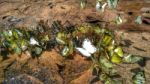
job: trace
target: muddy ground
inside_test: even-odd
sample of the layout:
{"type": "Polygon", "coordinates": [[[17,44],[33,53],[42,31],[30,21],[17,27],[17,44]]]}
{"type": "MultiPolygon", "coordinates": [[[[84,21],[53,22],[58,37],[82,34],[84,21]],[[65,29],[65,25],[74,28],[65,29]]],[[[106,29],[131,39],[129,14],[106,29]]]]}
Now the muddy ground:
{"type": "MultiPolygon", "coordinates": [[[[81,9],[79,4],[79,0],[0,0],[0,25],[1,29],[4,28],[10,28],[13,26],[25,28],[35,28],[40,20],[42,20],[51,27],[52,22],[56,20],[60,20],[63,25],[65,26],[69,24],[76,26],[86,23],[96,21],[97,23],[102,25],[102,27],[106,27],[111,29],[115,31],[118,36],[121,36],[122,32],[124,34],[122,44],[124,51],[133,54],[140,55],[146,57],[150,57],[150,0],[120,0],[116,10],[111,10],[107,7],[104,13],[96,12],[95,7],[95,0],[88,0],[87,5],[85,9],[81,9]],[[118,25],[111,23],[119,13],[123,19],[123,24],[118,25]],[[133,21],[138,15],[142,15],[143,24],[137,24],[133,21]],[[17,22],[15,22],[8,20],[13,17],[21,19],[17,22]]],[[[0,56],[0,81],[6,84],[90,84],[94,77],[90,69],[92,62],[84,57],[78,53],[74,54],[71,58],[63,58],[60,54],[56,52],[56,49],[51,51],[47,51],[42,54],[39,58],[31,58],[27,52],[23,54],[19,57],[15,55],[11,55],[4,61],[0,56]]],[[[122,75],[125,80],[125,84],[131,84],[130,79],[131,79],[129,71],[133,68],[137,67],[139,65],[133,65],[121,64],[122,67],[118,67],[118,70],[122,75]]],[[[146,84],[149,84],[150,80],[150,61],[147,61],[144,68],[146,72],[146,84]]],[[[96,81],[91,84],[103,84],[99,81],[96,81]]]]}

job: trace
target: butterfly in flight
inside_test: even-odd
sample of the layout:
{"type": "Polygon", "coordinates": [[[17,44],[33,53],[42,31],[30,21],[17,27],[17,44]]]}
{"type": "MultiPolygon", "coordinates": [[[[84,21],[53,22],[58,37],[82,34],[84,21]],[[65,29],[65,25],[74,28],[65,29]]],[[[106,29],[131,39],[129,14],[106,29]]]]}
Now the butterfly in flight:
{"type": "Polygon", "coordinates": [[[83,55],[87,57],[89,57],[94,53],[96,52],[96,47],[93,45],[92,44],[90,40],[88,39],[84,39],[83,43],[82,44],[82,48],[78,47],[76,47],[77,51],[78,51],[83,55]]]}

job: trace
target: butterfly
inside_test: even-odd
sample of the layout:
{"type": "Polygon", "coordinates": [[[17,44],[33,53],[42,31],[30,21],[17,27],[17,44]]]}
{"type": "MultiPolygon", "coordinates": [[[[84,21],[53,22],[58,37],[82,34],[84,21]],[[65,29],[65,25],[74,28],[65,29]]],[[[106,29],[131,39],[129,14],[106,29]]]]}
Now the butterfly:
{"type": "Polygon", "coordinates": [[[105,8],[107,4],[107,3],[102,4],[102,3],[98,1],[96,4],[96,9],[97,11],[101,11],[104,12],[105,8]]]}
{"type": "Polygon", "coordinates": [[[94,53],[96,52],[96,47],[93,45],[92,44],[90,40],[88,39],[84,39],[83,43],[82,44],[82,48],[78,47],[76,47],[77,51],[78,51],[83,55],[87,57],[89,57],[94,53]]]}
{"type": "Polygon", "coordinates": [[[30,39],[30,44],[33,45],[39,45],[39,42],[37,41],[32,37],[30,39]]]}

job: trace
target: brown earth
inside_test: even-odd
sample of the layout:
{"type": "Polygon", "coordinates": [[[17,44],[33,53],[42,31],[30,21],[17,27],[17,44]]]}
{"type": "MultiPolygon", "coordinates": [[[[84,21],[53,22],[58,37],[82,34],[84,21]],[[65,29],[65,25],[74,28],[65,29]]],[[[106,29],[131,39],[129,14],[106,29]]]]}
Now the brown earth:
{"type": "MultiPolygon", "coordinates": [[[[115,31],[118,36],[121,36],[122,32],[124,34],[122,43],[124,47],[124,51],[133,54],[142,55],[140,56],[150,57],[150,13],[147,11],[150,11],[150,4],[149,0],[120,0],[118,5],[117,10],[111,10],[107,8],[104,13],[100,13],[96,12],[95,7],[95,0],[88,0],[86,9],[80,9],[79,0],[10,0],[0,0],[0,27],[10,28],[14,23],[9,22],[8,20],[11,15],[17,18],[21,18],[22,21],[15,23],[15,26],[20,27],[36,28],[38,21],[42,20],[51,26],[52,22],[59,19],[64,26],[68,21],[73,25],[77,26],[89,22],[96,21],[104,27],[110,28],[115,31]],[[113,21],[119,13],[123,19],[123,24],[117,26],[113,21]],[[143,24],[139,25],[134,22],[134,20],[138,15],[142,15],[143,24]]],[[[8,82],[5,84],[12,84],[15,79],[18,84],[25,84],[29,83],[34,84],[90,84],[90,83],[94,77],[91,72],[90,67],[92,63],[91,61],[86,59],[80,55],[76,54],[70,58],[67,59],[62,57],[55,49],[51,51],[47,51],[42,54],[39,58],[33,58],[27,53],[25,53],[19,57],[15,55],[10,55],[8,59],[3,61],[0,56],[0,81],[6,80],[8,82]],[[23,83],[19,83],[21,82],[16,80],[21,78],[25,78],[25,80],[22,79],[23,83]]],[[[125,80],[131,78],[129,74],[129,70],[138,66],[139,65],[131,65],[121,64],[122,68],[119,67],[118,70],[122,75],[125,80]]],[[[150,61],[147,61],[145,66],[146,76],[146,84],[149,84],[150,80],[150,64],[149,66],[150,61]]],[[[96,84],[101,84],[100,81],[93,83],[96,84]]],[[[125,84],[130,84],[129,79],[125,84]]]]}

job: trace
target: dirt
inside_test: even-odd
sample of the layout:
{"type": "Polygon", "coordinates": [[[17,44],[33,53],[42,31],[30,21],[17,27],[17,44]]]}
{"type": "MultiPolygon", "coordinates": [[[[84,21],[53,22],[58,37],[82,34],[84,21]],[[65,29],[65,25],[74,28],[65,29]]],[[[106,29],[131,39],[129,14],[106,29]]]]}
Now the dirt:
{"type": "MultiPolygon", "coordinates": [[[[145,13],[150,10],[150,4],[149,0],[120,0],[118,5],[117,10],[111,10],[107,8],[104,13],[100,13],[96,12],[95,7],[95,0],[88,0],[87,5],[85,9],[81,9],[79,5],[79,0],[10,0],[0,0],[0,29],[5,28],[11,28],[12,26],[26,28],[24,27],[32,28],[36,27],[38,21],[42,20],[50,26],[51,26],[52,22],[59,19],[64,26],[68,21],[71,25],[78,26],[85,23],[90,22],[96,21],[97,23],[102,25],[102,27],[106,27],[111,29],[115,31],[118,37],[124,34],[121,42],[125,52],[133,54],[140,55],[146,57],[150,57],[150,20],[145,17],[150,17],[150,13],[145,13]],[[117,26],[113,21],[119,13],[123,19],[123,24],[117,26]],[[147,21],[140,25],[135,23],[134,20],[138,15],[142,15],[142,19],[147,21]],[[8,20],[12,16],[20,20],[17,22],[13,22],[8,20]]],[[[94,77],[90,68],[92,64],[91,60],[87,59],[78,53],[75,54],[67,58],[62,57],[55,49],[51,51],[47,51],[42,53],[42,55],[38,58],[33,58],[26,52],[20,56],[15,55],[11,55],[4,60],[0,56],[0,81],[6,84],[90,84],[94,77]],[[16,83],[13,83],[15,79],[16,83]]],[[[121,64],[122,68],[118,68],[119,73],[121,73],[127,84],[131,83],[129,79],[131,79],[129,71],[133,68],[137,67],[139,65],[131,65],[121,64]]],[[[150,80],[150,64],[149,66],[150,61],[147,61],[144,68],[146,72],[146,84],[149,84],[150,80]]],[[[103,84],[99,80],[91,84],[103,84]]]]}

